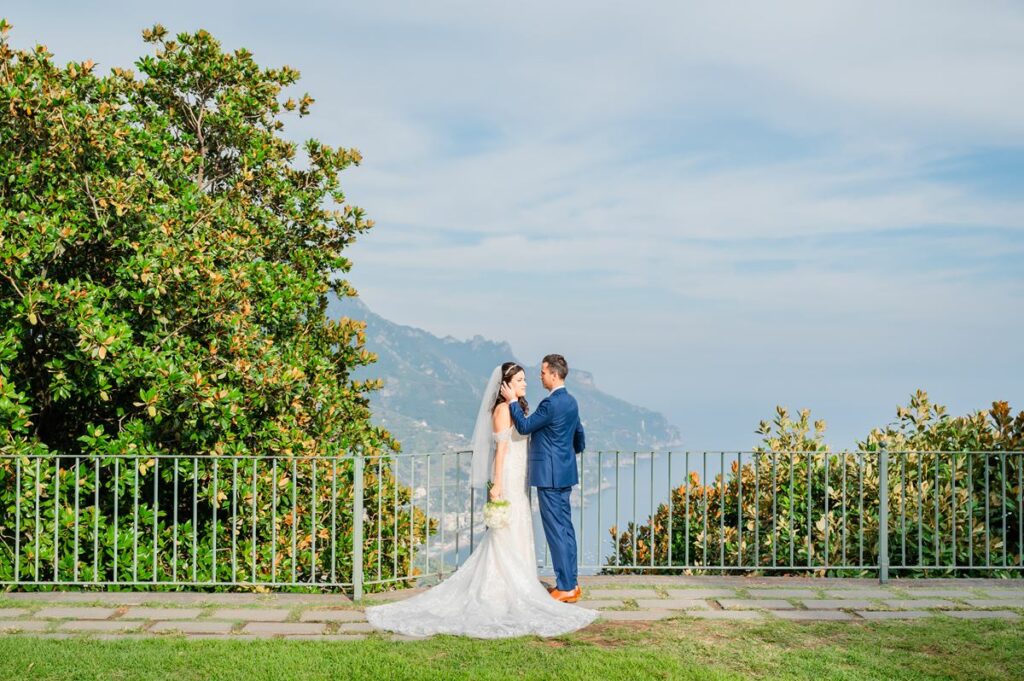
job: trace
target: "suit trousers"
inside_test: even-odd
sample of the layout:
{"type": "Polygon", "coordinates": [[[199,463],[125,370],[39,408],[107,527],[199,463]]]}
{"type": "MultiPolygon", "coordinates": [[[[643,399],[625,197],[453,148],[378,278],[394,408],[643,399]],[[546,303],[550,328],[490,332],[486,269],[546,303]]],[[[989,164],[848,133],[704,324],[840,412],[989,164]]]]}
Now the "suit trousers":
{"type": "Polygon", "coordinates": [[[572,487],[537,487],[541,517],[555,572],[557,589],[568,592],[577,586],[577,545],[571,515],[570,498],[572,487]]]}

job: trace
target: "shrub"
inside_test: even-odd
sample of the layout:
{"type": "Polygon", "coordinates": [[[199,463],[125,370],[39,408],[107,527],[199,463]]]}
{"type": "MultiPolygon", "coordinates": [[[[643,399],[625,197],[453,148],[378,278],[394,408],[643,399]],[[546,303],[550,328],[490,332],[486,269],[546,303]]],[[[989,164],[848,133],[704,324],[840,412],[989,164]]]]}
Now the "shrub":
{"type": "MultiPolygon", "coordinates": [[[[810,567],[809,573],[848,576],[873,572],[855,567],[879,564],[879,449],[889,450],[888,499],[889,564],[907,574],[945,572],[951,565],[1022,565],[1022,455],[1016,454],[1024,450],[1024,411],[1012,418],[1008,403],[996,401],[990,410],[952,418],[921,391],[912,396],[909,406],[898,408],[896,423],[874,431],[852,451],[832,452],[823,442],[824,422],[810,423],[810,412],[804,409],[794,421],[781,406],[773,423],[762,422],[758,431],[763,443],[742,460],[734,454],[730,469],[703,484],[695,471],[672,492],[670,533],[669,504],[661,504],[645,524],[609,528],[618,555],[609,556],[605,572],[636,571],[612,566],[626,564],[669,566],[669,543],[672,565],[748,567],[751,573],[791,566],[810,567]]],[[[956,574],[1007,575],[1012,571],[967,570],[956,574]]]]}

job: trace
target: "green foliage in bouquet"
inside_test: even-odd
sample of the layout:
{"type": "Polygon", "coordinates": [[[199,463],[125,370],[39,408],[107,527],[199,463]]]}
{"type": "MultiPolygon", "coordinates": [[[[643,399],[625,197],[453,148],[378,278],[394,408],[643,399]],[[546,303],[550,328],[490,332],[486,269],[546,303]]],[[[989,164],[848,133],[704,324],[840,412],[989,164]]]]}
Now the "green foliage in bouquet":
{"type": "MultiPolygon", "coordinates": [[[[760,423],[761,444],[742,461],[732,457],[730,470],[702,483],[697,472],[691,472],[685,483],[672,490],[671,534],[668,504],[661,504],[644,524],[608,529],[617,552],[608,557],[606,573],[626,572],[616,564],[665,565],[672,565],[747,567],[751,573],[782,565],[811,566],[799,574],[852,576],[872,571],[825,569],[825,565],[877,565],[879,546],[879,448],[889,450],[889,563],[927,567],[900,571],[906,575],[943,573],[942,566],[981,564],[988,558],[994,564],[1021,565],[1021,483],[1024,478],[1021,456],[1001,453],[1024,451],[1024,411],[1014,417],[1007,402],[995,402],[991,409],[954,418],[919,390],[905,407],[898,407],[896,422],[873,432],[852,451],[832,452],[824,443],[825,422],[811,422],[809,410],[802,410],[795,420],[780,406],[773,422],[760,423]],[[954,456],[920,452],[962,452],[954,456]]],[[[975,571],[980,576],[1010,575],[1009,571],[975,571]]]]}
{"type": "MultiPolygon", "coordinates": [[[[352,371],[376,359],[364,346],[364,324],[350,319],[326,319],[327,295],[349,296],[347,246],[373,225],[361,209],[345,203],[338,173],[361,160],[358,151],[309,140],[300,147],[281,136],[285,115],[307,116],[314,99],[286,94],[300,76],[293,67],[263,68],[245,48],[227,52],[205,31],[171,37],[159,24],[142,33],[155,52],[138,60],[135,71],[116,67],[102,76],[91,61],[58,65],[44,46],[17,50],[8,42],[9,23],[0,20],[0,452],[0,576],[12,578],[16,494],[23,506],[42,498],[41,526],[21,524],[20,570],[26,579],[40,562],[66,580],[72,572],[108,579],[130,562],[142,581],[172,572],[166,563],[176,547],[171,512],[178,511],[179,534],[197,538],[198,555],[175,568],[211,580],[215,554],[252,530],[243,522],[233,530],[223,524],[225,503],[256,510],[255,543],[238,552],[248,563],[235,568],[263,580],[274,569],[289,576],[309,561],[313,537],[325,533],[322,493],[338,488],[336,527],[351,528],[352,461],[319,465],[318,499],[312,493],[313,462],[324,456],[355,452],[371,457],[399,448],[388,432],[371,424],[368,396],[380,383],[351,380],[352,371]],[[74,525],[71,490],[77,477],[83,499],[81,554],[59,541],[74,525]],[[173,475],[199,490],[199,504],[171,508],[173,475]],[[150,456],[167,454],[194,456],[177,469],[150,456]],[[252,457],[283,456],[277,476],[267,461],[254,468],[252,457]],[[245,493],[229,501],[224,495],[230,473],[245,493]],[[131,549],[158,557],[135,567],[131,549]],[[133,498],[140,502],[138,521],[123,512],[133,498]],[[120,496],[122,518],[113,525],[113,497],[120,496]],[[211,519],[219,509],[223,522],[215,536],[211,519]],[[144,456],[137,466],[114,456],[144,456]],[[20,488],[15,482],[17,461],[22,463],[20,488]],[[293,551],[292,528],[301,528],[293,551]],[[317,525],[309,514],[320,506],[317,525]]],[[[365,480],[367,521],[377,523],[376,493],[400,499],[400,523],[390,516],[381,525],[400,528],[386,550],[398,553],[398,572],[408,570],[411,548],[429,529],[425,516],[408,514],[409,489],[398,488],[388,465],[378,479],[371,460],[365,480]]],[[[338,547],[335,573],[351,575],[350,551],[338,547]]],[[[372,536],[365,549],[368,567],[383,549],[372,536]]]]}

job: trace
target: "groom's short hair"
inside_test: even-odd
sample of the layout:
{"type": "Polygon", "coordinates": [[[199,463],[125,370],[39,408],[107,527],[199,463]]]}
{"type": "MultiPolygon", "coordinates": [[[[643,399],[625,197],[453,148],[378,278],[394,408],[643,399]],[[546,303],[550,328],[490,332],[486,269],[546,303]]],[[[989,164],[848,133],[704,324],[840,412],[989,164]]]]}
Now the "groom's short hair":
{"type": "Polygon", "coordinates": [[[558,375],[560,379],[565,380],[568,374],[568,365],[564,357],[559,354],[549,354],[543,358],[542,362],[547,364],[549,371],[558,375]]]}

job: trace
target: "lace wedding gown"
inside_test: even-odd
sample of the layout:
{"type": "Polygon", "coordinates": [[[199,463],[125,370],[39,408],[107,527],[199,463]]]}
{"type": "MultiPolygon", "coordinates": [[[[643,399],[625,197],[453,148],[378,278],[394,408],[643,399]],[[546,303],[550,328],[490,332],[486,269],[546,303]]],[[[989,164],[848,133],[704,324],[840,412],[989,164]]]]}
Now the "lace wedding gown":
{"type": "Polygon", "coordinates": [[[494,436],[495,440],[509,440],[503,467],[503,497],[511,503],[510,523],[504,528],[488,528],[481,542],[463,565],[443,582],[424,592],[402,601],[366,608],[367,620],[376,628],[413,636],[451,634],[482,638],[501,638],[527,635],[556,636],[585,627],[597,617],[599,612],[554,600],[538,580],[531,510],[529,503],[526,471],[528,438],[511,428],[494,436]]]}

